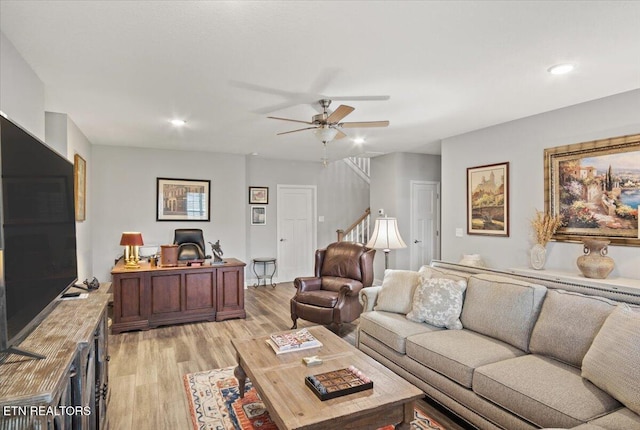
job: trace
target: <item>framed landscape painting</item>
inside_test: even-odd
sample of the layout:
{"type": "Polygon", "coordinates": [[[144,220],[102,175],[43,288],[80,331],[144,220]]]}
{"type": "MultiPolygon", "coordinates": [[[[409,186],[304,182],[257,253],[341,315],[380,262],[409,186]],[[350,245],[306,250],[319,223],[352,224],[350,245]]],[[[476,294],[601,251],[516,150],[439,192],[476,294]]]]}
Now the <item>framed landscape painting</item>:
{"type": "Polygon", "coordinates": [[[473,234],[509,237],[509,195],[508,191],[509,181],[509,162],[496,164],[467,168],[467,234],[473,234]]]}
{"type": "Polygon", "coordinates": [[[178,179],[164,178],[157,178],[157,201],[156,205],[157,211],[157,221],[210,221],[210,180],[204,180],[178,179]]]}
{"type": "Polygon", "coordinates": [[[640,134],[638,134],[544,149],[545,177],[545,210],[552,215],[560,215],[563,223],[552,239],[559,241],[579,242],[586,237],[596,237],[610,240],[612,244],[640,246],[640,239],[638,229],[638,208],[640,204],[640,134]]]}
{"type": "Polygon", "coordinates": [[[269,191],[268,187],[249,187],[249,204],[268,204],[268,197],[269,191]]]}

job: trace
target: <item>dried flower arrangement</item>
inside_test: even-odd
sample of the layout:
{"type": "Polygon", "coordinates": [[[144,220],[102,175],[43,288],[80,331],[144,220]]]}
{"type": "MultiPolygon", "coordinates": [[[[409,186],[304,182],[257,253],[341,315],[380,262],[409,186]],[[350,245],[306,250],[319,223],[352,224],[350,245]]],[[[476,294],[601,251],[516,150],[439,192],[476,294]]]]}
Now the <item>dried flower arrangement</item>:
{"type": "Polygon", "coordinates": [[[530,222],[536,235],[536,242],[545,247],[557,230],[562,224],[562,218],[560,215],[552,216],[548,213],[536,210],[536,217],[530,222]]]}

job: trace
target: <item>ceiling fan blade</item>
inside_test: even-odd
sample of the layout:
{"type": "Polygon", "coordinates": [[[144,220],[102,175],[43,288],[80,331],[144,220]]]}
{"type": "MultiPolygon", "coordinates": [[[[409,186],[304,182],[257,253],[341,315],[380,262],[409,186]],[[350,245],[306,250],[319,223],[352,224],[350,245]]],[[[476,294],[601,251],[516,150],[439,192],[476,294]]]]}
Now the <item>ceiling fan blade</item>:
{"type": "Polygon", "coordinates": [[[314,129],[318,128],[316,127],[308,127],[306,128],[298,129],[285,132],[279,133],[276,134],[278,135],[282,135],[297,132],[305,130],[314,129]]]}
{"type": "Polygon", "coordinates": [[[370,121],[366,122],[347,122],[339,123],[338,126],[345,128],[355,128],[378,127],[385,127],[389,126],[389,121],[370,121]]]}
{"type": "Polygon", "coordinates": [[[336,110],[327,117],[327,123],[330,124],[336,123],[351,113],[355,108],[348,106],[344,105],[340,105],[336,110]]]}
{"type": "Polygon", "coordinates": [[[335,101],[385,101],[390,99],[390,96],[386,95],[378,95],[374,96],[348,96],[328,97],[325,98],[335,101]]]}
{"type": "Polygon", "coordinates": [[[268,116],[267,118],[272,119],[288,121],[293,122],[308,124],[312,125],[313,123],[308,121],[298,120],[285,118],[279,117],[268,116]]]}
{"type": "Polygon", "coordinates": [[[339,130],[338,131],[338,132],[334,139],[335,140],[341,139],[347,137],[347,135],[343,132],[339,130]]]}

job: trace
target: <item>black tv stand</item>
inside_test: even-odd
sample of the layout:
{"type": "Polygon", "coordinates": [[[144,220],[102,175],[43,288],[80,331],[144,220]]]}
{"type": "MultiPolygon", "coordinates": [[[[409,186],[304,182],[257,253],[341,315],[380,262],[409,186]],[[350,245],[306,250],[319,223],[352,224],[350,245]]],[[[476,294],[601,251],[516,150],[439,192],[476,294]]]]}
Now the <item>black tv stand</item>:
{"type": "MultiPolygon", "coordinates": [[[[43,359],[47,358],[43,355],[24,350],[11,346],[6,349],[0,351],[0,356],[7,355],[11,354],[16,355],[24,356],[37,359],[43,359]]],[[[5,360],[1,359],[0,359],[0,364],[5,360]]]]}

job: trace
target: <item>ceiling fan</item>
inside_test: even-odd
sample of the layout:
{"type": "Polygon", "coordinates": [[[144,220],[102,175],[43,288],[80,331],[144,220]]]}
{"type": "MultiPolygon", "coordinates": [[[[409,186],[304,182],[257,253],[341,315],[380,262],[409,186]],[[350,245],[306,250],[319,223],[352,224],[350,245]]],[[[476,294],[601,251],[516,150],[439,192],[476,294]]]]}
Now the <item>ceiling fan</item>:
{"type": "Polygon", "coordinates": [[[329,113],[328,109],[331,103],[330,99],[320,99],[319,103],[324,112],[313,116],[311,121],[306,121],[270,116],[268,118],[273,119],[301,123],[311,125],[308,127],[279,133],[276,135],[282,135],[307,130],[313,130],[314,135],[320,140],[325,143],[336,139],[340,139],[348,136],[340,129],[345,128],[385,127],[389,126],[389,121],[346,122],[341,122],[341,120],[351,113],[355,108],[345,105],[341,105],[334,111],[329,113]]]}

